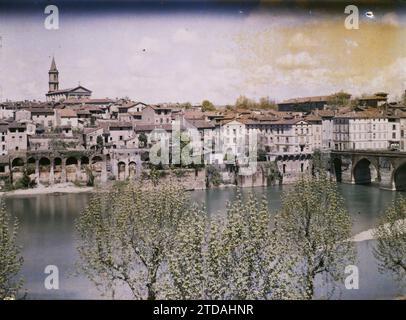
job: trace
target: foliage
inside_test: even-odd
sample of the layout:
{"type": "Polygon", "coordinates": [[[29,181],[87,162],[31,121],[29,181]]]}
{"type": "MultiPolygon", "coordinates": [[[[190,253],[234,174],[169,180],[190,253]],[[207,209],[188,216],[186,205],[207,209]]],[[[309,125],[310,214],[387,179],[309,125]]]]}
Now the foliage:
{"type": "Polygon", "coordinates": [[[14,190],[14,187],[12,183],[11,184],[11,179],[9,175],[5,176],[0,177],[0,181],[3,181],[3,185],[1,189],[3,191],[10,191],[14,190]]]}
{"type": "Polygon", "coordinates": [[[162,171],[162,167],[157,167],[151,164],[150,163],[150,168],[149,172],[143,170],[141,176],[142,180],[149,180],[154,184],[152,185],[157,186],[159,184],[159,180],[166,175],[166,173],[163,169],[162,171]]]}
{"type": "Polygon", "coordinates": [[[272,184],[273,183],[277,180],[279,180],[280,184],[282,182],[283,176],[280,172],[276,162],[274,161],[269,161],[271,162],[266,162],[263,169],[268,180],[268,183],[272,184]]]}
{"type": "Polygon", "coordinates": [[[202,110],[203,112],[210,111],[216,111],[216,109],[213,103],[208,100],[203,100],[202,105],[202,110]]]}
{"type": "Polygon", "coordinates": [[[258,149],[257,158],[258,161],[264,161],[268,160],[266,158],[266,154],[267,154],[265,150],[261,149],[258,149]]]}
{"type": "Polygon", "coordinates": [[[207,294],[205,298],[212,299],[272,299],[293,298],[295,293],[290,282],[293,278],[291,258],[283,254],[284,248],[278,245],[271,226],[271,218],[266,199],[260,201],[251,193],[245,201],[239,192],[234,202],[228,204],[226,214],[211,221],[207,254],[207,294]]]}
{"type": "Polygon", "coordinates": [[[275,101],[270,99],[269,97],[261,97],[258,104],[258,108],[261,109],[268,109],[277,110],[277,105],[275,101]]]}
{"type": "Polygon", "coordinates": [[[315,150],[312,156],[312,174],[315,175],[324,174],[329,168],[328,160],[326,158],[321,152],[319,149],[315,150]]]}
{"type": "Polygon", "coordinates": [[[253,99],[250,99],[246,97],[241,95],[237,99],[235,103],[235,108],[240,109],[246,109],[250,110],[255,109],[277,109],[277,106],[275,102],[268,97],[261,97],[258,102],[253,99]]]}
{"type": "Polygon", "coordinates": [[[402,95],[401,99],[401,103],[406,106],[406,90],[402,95]]]}
{"type": "Polygon", "coordinates": [[[208,165],[206,169],[207,178],[207,182],[208,186],[212,185],[215,186],[219,186],[222,182],[222,180],[221,175],[219,171],[216,167],[212,165],[208,165]]]}
{"type": "Polygon", "coordinates": [[[328,98],[327,105],[332,107],[334,108],[338,108],[343,107],[349,105],[351,96],[352,95],[343,91],[339,91],[339,92],[333,94],[328,98]]]}
{"type": "Polygon", "coordinates": [[[379,262],[379,268],[380,272],[390,271],[399,282],[406,282],[406,199],[402,197],[393,202],[391,206],[387,209],[374,234],[377,239],[376,247],[374,250],[374,254],[379,262]]]}
{"type": "Polygon", "coordinates": [[[183,102],[185,103],[181,103],[179,106],[180,108],[185,109],[187,110],[192,108],[192,104],[189,102],[183,102]]]}
{"type": "Polygon", "coordinates": [[[180,178],[185,176],[186,175],[186,171],[181,169],[174,169],[173,172],[177,178],[180,178]]]}
{"type": "Polygon", "coordinates": [[[85,167],[87,176],[87,181],[86,185],[89,186],[94,186],[95,182],[95,176],[94,176],[92,168],[88,166],[85,167]]]}
{"type": "Polygon", "coordinates": [[[332,182],[323,174],[318,177],[303,177],[296,183],[292,189],[284,193],[282,200],[282,207],[276,218],[276,233],[279,243],[287,249],[286,253],[299,258],[297,269],[298,274],[302,280],[297,283],[297,289],[305,299],[311,299],[314,294],[314,283],[316,276],[325,276],[325,283],[343,280],[345,265],[353,264],[355,248],[352,242],[347,240],[351,238],[351,218],[344,205],[343,199],[338,192],[336,183],[332,182]]]}
{"type": "Polygon", "coordinates": [[[146,134],[143,132],[141,132],[138,137],[139,144],[139,148],[140,147],[142,148],[147,146],[147,142],[148,140],[146,134]]]}
{"type": "Polygon", "coordinates": [[[98,135],[100,136],[97,136],[96,140],[97,150],[103,150],[104,145],[104,141],[102,136],[98,135]]]}
{"type": "Polygon", "coordinates": [[[73,149],[77,148],[78,144],[78,142],[76,141],[66,141],[59,139],[55,139],[57,138],[53,139],[49,142],[49,146],[51,150],[62,150],[73,149]]]}
{"type": "Polygon", "coordinates": [[[21,249],[16,243],[18,228],[18,222],[16,218],[12,223],[10,214],[6,209],[4,200],[2,197],[0,204],[0,300],[9,299],[13,299],[17,296],[18,292],[21,288],[23,283],[22,279],[16,279],[23,263],[23,259],[20,254],[21,253],[21,249]]]}
{"type": "Polygon", "coordinates": [[[35,187],[36,184],[35,179],[31,179],[30,177],[29,170],[27,167],[24,167],[22,177],[16,181],[15,186],[16,189],[26,189],[35,187]]]}
{"type": "Polygon", "coordinates": [[[174,242],[180,227],[186,225],[181,221],[188,221],[190,216],[196,211],[189,201],[183,189],[172,185],[161,185],[145,192],[140,185],[132,184],[122,184],[105,193],[97,193],[93,195],[87,207],[81,214],[76,223],[76,229],[79,236],[79,244],[78,249],[80,260],[78,264],[79,269],[103,291],[113,290],[120,285],[125,284],[131,291],[133,298],[140,299],[153,299],[160,297],[159,288],[164,282],[168,256],[174,246],[174,242]]]}

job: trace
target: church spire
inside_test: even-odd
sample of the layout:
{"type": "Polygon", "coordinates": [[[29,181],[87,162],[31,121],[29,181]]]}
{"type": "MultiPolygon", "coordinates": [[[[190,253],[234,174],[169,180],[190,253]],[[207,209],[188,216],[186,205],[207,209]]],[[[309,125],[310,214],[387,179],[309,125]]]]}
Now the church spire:
{"type": "Polygon", "coordinates": [[[53,56],[52,61],[50,71],[58,71],[56,67],[56,65],[54,57],[53,56]]]}
{"type": "Polygon", "coordinates": [[[54,57],[53,56],[50,69],[48,73],[49,75],[49,92],[57,91],[59,88],[59,73],[56,67],[56,65],[54,57]]]}

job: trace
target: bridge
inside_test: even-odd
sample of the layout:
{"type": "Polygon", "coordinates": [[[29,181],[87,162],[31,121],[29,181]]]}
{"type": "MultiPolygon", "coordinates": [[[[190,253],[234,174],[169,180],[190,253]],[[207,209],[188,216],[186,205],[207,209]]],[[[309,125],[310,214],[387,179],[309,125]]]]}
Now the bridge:
{"type": "Polygon", "coordinates": [[[331,170],[337,181],[339,182],[355,184],[374,184],[383,189],[392,190],[397,190],[406,191],[406,152],[369,150],[353,150],[349,151],[331,151],[331,170]]]}
{"type": "Polygon", "coordinates": [[[86,183],[92,175],[96,182],[102,183],[106,182],[108,178],[113,178],[119,180],[134,179],[140,175],[141,167],[140,151],[137,149],[124,149],[124,151],[116,149],[107,154],[103,154],[90,150],[64,151],[39,151],[15,152],[0,159],[0,178],[8,177],[12,184],[22,177],[25,170],[35,178],[36,182],[46,185],[51,185],[57,183],[71,182],[86,183]]]}

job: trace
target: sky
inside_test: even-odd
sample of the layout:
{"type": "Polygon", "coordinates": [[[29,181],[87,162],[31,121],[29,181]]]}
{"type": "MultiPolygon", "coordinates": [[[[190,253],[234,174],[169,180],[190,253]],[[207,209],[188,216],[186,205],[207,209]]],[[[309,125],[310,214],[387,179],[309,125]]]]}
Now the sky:
{"type": "Polygon", "coordinates": [[[281,1],[261,2],[239,1],[226,6],[197,2],[195,6],[181,2],[172,7],[162,1],[154,6],[128,5],[127,1],[107,6],[83,6],[77,1],[52,1],[59,7],[59,30],[47,30],[44,26],[46,1],[38,1],[29,8],[23,5],[10,7],[0,0],[0,100],[44,100],[48,87],[48,71],[54,55],[59,73],[60,89],[74,87],[80,84],[93,91],[94,98],[129,97],[134,100],[149,103],[176,102],[189,102],[196,104],[207,99],[218,105],[233,104],[240,94],[255,99],[266,96],[277,101],[303,96],[324,95],[343,90],[355,95],[383,91],[389,93],[392,100],[398,98],[406,88],[406,13],[400,6],[380,6],[363,1],[359,5],[360,21],[358,31],[344,28],[345,4],[337,3],[332,8],[300,1],[287,7],[280,5],[281,1]],[[372,12],[374,17],[368,17],[366,12],[372,12]]]}

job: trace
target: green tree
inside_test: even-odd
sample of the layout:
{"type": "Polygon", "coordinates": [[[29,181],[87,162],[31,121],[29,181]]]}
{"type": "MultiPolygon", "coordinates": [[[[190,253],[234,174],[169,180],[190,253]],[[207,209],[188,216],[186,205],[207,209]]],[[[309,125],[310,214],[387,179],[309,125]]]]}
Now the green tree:
{"type": "Polygon", "coordinates": [[[379,268],[380,272],[390,271],[395,277],[401,283],[406,281],[406,199],[402,197],[394,202],[392,204],[386,211],[377,228],[374,233],[377,240],[376,248],[374,250],[374,254],[379,262],[379,268]]]}
{"type": "Polygon", "coordinates": [[[257,157],[258,161],[266,161],[266,155],[267,155],[266,151],[262,149],[258,149],[258,155],[257,157]]]}
{"type": "Polygon", "coordinates": [[[139,145],[139,147],[144,148],[147,146],[147,142],[148,140],[146,134],[143,132],[141,132],[138,137],[139,145]]]}
{"type": "Polygon", "coordinates": [[[282,207],[276,218],[276,233],[280,245],[286,248],[286,253],[298,257],[297,273],[302,280],[296,284],[304,299],[311,299],[314,295],[314,285],[316,276],[324,276],[326,284],[344,280],[345,265],[354,264],[355,254],[355,248],[352,242],[347,240],[351,238],[351,218],[344,205],[343,199],[339,193],[336,184],[332,182],[323,174],[318,177],[303,177],[296,183],[292,189],[284,193],[282,199],[282,207]]]}
{"type": "Polygon", "coordinates": [[[238,97],[235,103],[235,108],[240,109],[252,109],[256,107],[257,106],[255,101],[246,97],[242,95],[238,97]]]}
{"type": "Polygon", "coordinates": [[[276,110],[277,108],[277,103],[276,105],[275,101],[269,99],[271,98],[268,97],[261,97],[259,101],[258,107],[261,109],[269,109],[276,110]]]}
{"type": "Polygon", "coordinates": [[[180,187],[169,185],[160,185],[144,191],[139,184],[119,184],[109,192],[94,194],[90,200],[88,206],[81,214],[76,223],[76,228],[79,239],[78,251],[80,259],[78,263],[79,271],[83,272],[99,289],[105,293],[123,284],[127,285],[134,299],[155,299],[163,294],[160,290],[164,283],[168,255],[174,245],[174,241],[181,225],[181,221],[188,218],[196,209],[191,205],[186,192],[180,187]]]}
{"type": "Polygon", "coordinates": [[[97,146],[97,150],[103,150],[104,145],[104,141],[102,136],[97,136],[96,141],[97,146]]]}
{"type": "Polygon", "coordinates": [[[192,108],[192,104],[190,102],[187,102],[180,104],[180,108],[186,109],[187,110],[192,108]]]}
{"type": "Polygon", "coordinates": [[[335,109],[349,105],[351,97],[351,94],[347,93],[343,91],[339,91],[331,95],[328,99],[327,104],[335,109]]]}
{"type": "Polygon", "coordinates": [[[271,216],[265,198],[261,202],[252,193],[245,200],[239,192],[236,199],[227,206],[226,214],[209,219],[201,214],[196,214],[181,228],[182,232],[178,233],[169,262],[171,278],[173,285],[173,298],[180,299],[272,299],[291,298],[295,297],[291,280],[294,279],[292,264],[283,254],[283,248],[277,246],[271,224],[271,216]]]}
{"type": "Polygon", "coordinates": [[[204,100],[202,103],[202,110],[203,112],[208,111],[216,111],[216,109],[213,103],[212,103],[208,100],[204,100]]]}
{"type": "Polygon", "coordinates": [[[33,188],[36,184],[35,179],[31,179],[30,176],[30,170],[28,167],[24,167],[22,177],[18,180],[16,181],[15,186],[16,189],[24,189],[33,188]]]}
{"type": "Polygon", "coordinates": [[[207,256],[208,263],[207,298],[212,299],[283,299],[297,297],[291,282],[294,279],[292,257],[284,254],[284,248],[277,243],[272,225],[271,216],[266,199],[259,200],[252,192],[245,201],[239,192],[236,199],[228,204],[225,217],[221,217],[211,222],[207,256]]]}
{"type": "Polygon", "coordinates": [[[0,300],[16,298],[18,292],[21,288],[23,283],[22,279],[16,279],[23,263],[23,259],[20,254],[21,248],[16,243],[18,228],[18,222],[16,218],[13,223],[10,215],[6,209],[4,199],[1,199],[0,204],[0,300]]]}

